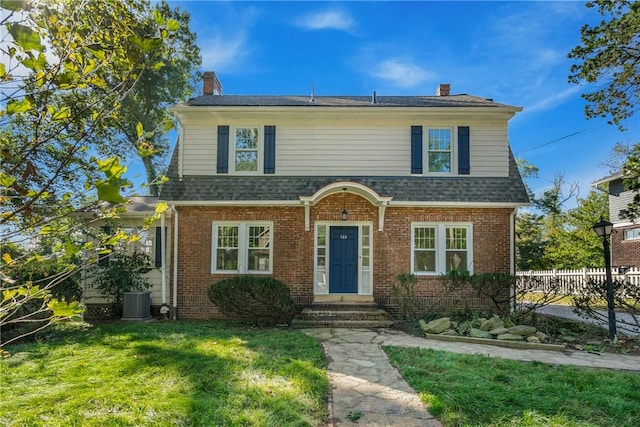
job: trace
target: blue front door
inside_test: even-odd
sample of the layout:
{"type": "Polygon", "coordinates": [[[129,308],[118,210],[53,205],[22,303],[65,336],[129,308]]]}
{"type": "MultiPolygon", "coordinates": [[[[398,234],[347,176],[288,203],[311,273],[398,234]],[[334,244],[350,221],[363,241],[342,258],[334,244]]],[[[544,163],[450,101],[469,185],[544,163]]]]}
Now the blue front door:
{"type": "Polygon", "coordinates": [[[330,245],[329,250],[330,254],[329,275],[329,293],[358,293],[358,226],[336,226],[330,228],[330,245]]]}

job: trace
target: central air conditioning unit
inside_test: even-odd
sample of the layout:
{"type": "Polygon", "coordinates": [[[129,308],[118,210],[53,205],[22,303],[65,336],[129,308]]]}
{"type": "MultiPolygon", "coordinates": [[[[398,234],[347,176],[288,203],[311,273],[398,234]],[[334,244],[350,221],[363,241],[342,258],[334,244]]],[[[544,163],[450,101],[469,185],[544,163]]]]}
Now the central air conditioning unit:
{"type": "Polygon", "coordinates": [[[142,291],[140,292],[125,292],[123,300],[123,313],[122,320],[127,321],[140,321],[152,319],[151,310],[151,291],[142,291]]]}

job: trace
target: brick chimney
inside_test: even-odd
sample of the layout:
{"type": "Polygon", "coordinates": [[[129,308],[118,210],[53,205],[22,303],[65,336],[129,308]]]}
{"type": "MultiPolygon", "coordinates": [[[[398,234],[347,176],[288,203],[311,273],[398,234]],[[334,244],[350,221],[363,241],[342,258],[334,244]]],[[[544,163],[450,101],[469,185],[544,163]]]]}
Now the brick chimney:
{"type": "Polygon", "coordinates": [[[214,71],[207,71],[209,72],[204,72],[203,77],[203,95],[222,95],[222,86],[214,71]]]}
{"type": "Polygon", "coordinates": [[[441,83],[443,84],[439,84],[439,85],[436,92],[436,96],[449,96],[450,94],[450,84],[446,83],[441,83]]]}

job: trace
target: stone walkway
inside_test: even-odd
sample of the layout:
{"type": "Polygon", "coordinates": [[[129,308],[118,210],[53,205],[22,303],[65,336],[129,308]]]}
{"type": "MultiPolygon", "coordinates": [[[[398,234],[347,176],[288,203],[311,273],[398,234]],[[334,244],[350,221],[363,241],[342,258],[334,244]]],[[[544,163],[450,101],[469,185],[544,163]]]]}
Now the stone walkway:
{"type": "Polygon", "coordinates": [[[525,361],[539,361],[545,363],[583,366],[588,367],[640,371],[640,357],[607,353],[597,354],[582,352],[565,353],[554,351],[506,348],[497,346],[435,340],[411,336],[396,330],[348,329],[307,329],[301,331],[318,339],[323,345],[329,362],[328,373],[332,391],[330,410],[333,421],[330,426],[355,426],[351,418],[357,419],[357,425],[374,427],[383,426],[411,427],[416,426],[432,427],[442,425],[427,412],[414,390],[408,385],[389,361],[381,346],[386,345],[427,348],[462,353],[483,355],[525,361]]]}

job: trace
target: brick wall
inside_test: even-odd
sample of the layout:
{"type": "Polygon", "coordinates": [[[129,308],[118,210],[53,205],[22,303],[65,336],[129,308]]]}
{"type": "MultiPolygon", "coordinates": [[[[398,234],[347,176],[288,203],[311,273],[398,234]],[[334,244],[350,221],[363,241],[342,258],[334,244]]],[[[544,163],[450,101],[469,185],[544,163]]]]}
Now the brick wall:
{"type": "MultiPolygon", "coordinates": [[[[612,266],[631,266],[640,267],[640,240],[624,240],[624,228],[616,228],[614,233],[611,236],[611,246],[612,266]]],[[[638,228],[635,226],[633,227],[628,227],[625,229],[634,228],[638,228]]]]}
{"type": "MultiPolygon", "coordinates": [[[[472,222],[474,267],[476,273],[494,271],[509,272],[509,220],[512,209],[494,209],[394,208],[389,206],[386,210],[384,231],[378,231],[378,209],[362,197],[352,194],[337,194],[323,199],[310,209],[311,226],[309,231],[304,230],[304,207],[179,207],[178,304],[178,314],[180,318],[197,319],[223,317],[208,299],[207,288],[212,283],[229,275],[211,275],[212,221],[273,221],[273,276],[289,286],[294,297],[301,301],[311,301],[313,296],[314,266],[314,222],[319,221],[341,221],[341,211],[346,208],[348,212],[348,221],[372,223],[373,235],[373,281],[374,297],[378,302],[388,299],[391,285],[398,274],[410,272],[411,246],[411,223],[416,221],[427,222],[472,222]]],[[[419,279],[419,295],[426,299],[440,298],[444,291],[436,277],[419,279]]],[[[449,301],[476,300],[475,296],[464,292],[458,295],[447,295],[449,301]]]]}

